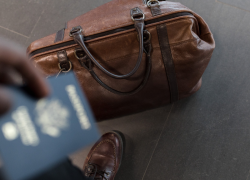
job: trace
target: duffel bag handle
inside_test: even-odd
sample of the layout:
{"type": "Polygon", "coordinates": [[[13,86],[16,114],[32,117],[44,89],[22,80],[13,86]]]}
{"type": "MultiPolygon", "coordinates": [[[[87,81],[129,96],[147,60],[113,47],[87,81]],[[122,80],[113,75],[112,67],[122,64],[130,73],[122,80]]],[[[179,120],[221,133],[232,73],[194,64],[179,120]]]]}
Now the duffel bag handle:
{"type": "Polygon", "coordinates": [[[145,42],[144,40],[144,51],[146,54],[146,70],[143,81],[141,83],[138,87],[133,90],[128,92],[124,92],[116,90],[110,87],[102,81],[100,79],[93,70],[92,66],[92,62],[87,55],[86,55],[81,51],[84,51],[80,48],[76,49],[75,51],[75,55],[79,61],[81,65],[87,69],[95,80],[103,87],[109,91],[116,94],[121,95],[131,95],[135,94],[141,90],[146,84],[149,78],[152,66],[151,56],[152,48],[151,41],[151,37],[148,31],[144,31],[147,33],[148,33],[148,38],[145,42]]]}
{"type": "Polygon", "coordinates": [[[149,78],[152,66],[151,57],[152,46],[151,43],[151,37],[150,33],[146,30],[144,30],[145,26],[144,21],[145,17],[142,11],[138,8],[133,8],[131,11],[131,18],[135,23],[135,28],[138,34],[138,38],[140,46],[139,52],[139,56],[136,64],[134,68],[130,73],[123,75],[117,75],[110,72],[100,65],[98,62],[92,55],[89,51],[84,42],[84,37],[82,32],[82,28],[80,26],[72,28],[71,33],[70,31],[70,36],[74,38],[74,40],[81,48],[75,51],[75,54],[82,66],[86,68],[90,73],[95,80],[103,87],[109,91],[116,94],[121,95],[132,95],[140,91],[146,84],[149,78]],[[145,74],[143,80],[138,87],[131,91],[127,92],[122,92],[114,89],[110,87],[102,81],[101,80],[96,74],[93,70],[93,63],[103,72],[111,77],[119,79],[122,79],[127,78],[133,75],[138,69],[141,63],[143,55],[143,52],[147,53],[146,54],[146,69],[145,74]],[[145,32],[147,36],[145,36],[146,38],[144,39],[144,32],[145,32]],[[77,51],[80,51],[80,55],[79,57],[77,51]],[[83,50],[86,53],[82,53],[83,50]]]}
{"type": "Polygon", "coordinates": [[[122,79],[127,78],[133,75],[138,69],[141,63],[143,54],[143,34],[145,25],[144,23],[144,19],[145,17],[143,12],[138,8],[133,8],[131,11],[131,17],[132,19],[135,23],[135,28],[138,34],[139,41],[140,47],[139,52],[139,56],[136,64],[133,70],[127,74],[121,75],[117,75],[110,72],[103,67],[92,55],[89,51],[84,42],[84,36],[82,32],[82,28],[79,26],[72,28],[72,30],[70,32],[70,36],[74,38],[74,40],[77,44],[81,46],[81,47],[95,65],[102,71],[106,74],[113,78],[122,79]]]}

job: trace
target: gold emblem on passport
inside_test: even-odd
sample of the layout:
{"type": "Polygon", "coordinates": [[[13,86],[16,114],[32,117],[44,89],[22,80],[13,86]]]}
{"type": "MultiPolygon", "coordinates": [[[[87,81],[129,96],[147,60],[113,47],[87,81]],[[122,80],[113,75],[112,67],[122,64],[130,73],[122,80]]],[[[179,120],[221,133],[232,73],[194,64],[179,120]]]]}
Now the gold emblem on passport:
{"type": "Polygon", "coordinates": [[[63,105],[60,100],[56,99],[46,100],[48,99],[42,99],[37,102],[35,110],[36,112],[36,122],[38,126],[40,126],[42,133],[46,134],[52,137],[58,137],[61,135],[61,131],[66,129],[70,126],[69,121],[70,113],[66,106],[63,105]]]}

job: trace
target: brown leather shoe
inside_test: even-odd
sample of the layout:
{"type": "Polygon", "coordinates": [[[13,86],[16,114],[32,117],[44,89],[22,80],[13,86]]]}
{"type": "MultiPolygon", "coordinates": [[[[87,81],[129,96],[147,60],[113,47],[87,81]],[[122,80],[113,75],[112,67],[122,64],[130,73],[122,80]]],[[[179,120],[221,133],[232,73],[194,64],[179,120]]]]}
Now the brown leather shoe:
{"type": "Polygon", "coordinates": [[[114,180],[114,178],[116,174],[119,169],[121,163],[123,152],[123,144],[122,135],[117,132],[113,131],[107,133],[102,136],[92,148],[89,153],[85,161],[83,169],[84,169],[84,175],[88,177],[91,177],[96,180],[96,179],[101,180],[114,180]]]}

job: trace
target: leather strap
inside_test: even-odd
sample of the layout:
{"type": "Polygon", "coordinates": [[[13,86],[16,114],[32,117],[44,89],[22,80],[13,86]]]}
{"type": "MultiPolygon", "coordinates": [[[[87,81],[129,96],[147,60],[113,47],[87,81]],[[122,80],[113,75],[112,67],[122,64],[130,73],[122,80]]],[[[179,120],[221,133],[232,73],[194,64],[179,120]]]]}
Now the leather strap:
{"type": "Polygon", "coordinates": [[[66,72],[70,70],[71,70],[72,66],[72,65],[67,56],[67,54],[65,50],[60,50],[62,51],[58,51],[57,54],[59,63],[58,66],[59,64],[59,69],[60,69],[64,72],[66,72]]]}
{"type": "Polygon", "coordinates": [[[155,16],[163,14],[161,12],[160,5],[158,4],[151,4],[151,7],[150,7],[152,15],[155,16]]]}
{"type": "Polygon", "coordinates": [[[110,72],[103,67],[92,55],[89,51],[85,44],[84,39],[84,37],[82,33],[82,29],[80,26],[76,27],[75,27],[71,30],[70,35],[74,37],[74,41],[82,48],[94,64],[102,71],[106,74],[113,78],[122,79],[127,78],[133,75],[138,69],[141,63],[143,54],[143,34],[145,25],[144,22],[144,15],[142,11],[138,8],[133,8],[131,11],[131,16],[135,23],[135,28],[138,34],[140,47],[139,52],[139,54],[137,62],[133,70],[127,74],[123,75],[117,75],[110,72]]]}
{"type": "Polygon", "coordinates": [[[155,16],[163,14],[161,12],[160,6],[160,2],[158,1],[165,1],[163,0],[144,0],[144,4],[146,4],[151,10],[152,15],[155,16]]]}
{"type": "Polygon", "coordinates": [[[176,77],[175,69],[171,51],[169,43],[167,27],[166,24],[160,24],[162,25],[157,25],[157,30],[160,48],[161,49],[162,57],[164,64],[166,73],[168,80],[170,90],[171,102],[174,102],[178,100],[178,89],[176,77]]]}

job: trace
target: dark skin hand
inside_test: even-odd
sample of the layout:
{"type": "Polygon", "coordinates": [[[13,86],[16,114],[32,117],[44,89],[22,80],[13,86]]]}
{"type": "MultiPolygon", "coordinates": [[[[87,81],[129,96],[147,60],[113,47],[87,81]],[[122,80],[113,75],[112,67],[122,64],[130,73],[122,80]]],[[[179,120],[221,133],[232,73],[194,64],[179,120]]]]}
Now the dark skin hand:
{"type": "Polygon", "coordinates": [[[44,78],[41,74],[38,69],[33,66],[31,62],[27,57],[24,50],[22,50],[19,46],[4,39],[0,38],[0,115],[1,115],[8,111],[11,106],[11,98],[9,94],[2,87],[12,84],[18,84],[18,77],[24,81],[32,94],[38,98],[43,98],[49,94],[49,88],[44,78]]]}

